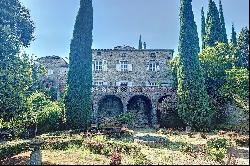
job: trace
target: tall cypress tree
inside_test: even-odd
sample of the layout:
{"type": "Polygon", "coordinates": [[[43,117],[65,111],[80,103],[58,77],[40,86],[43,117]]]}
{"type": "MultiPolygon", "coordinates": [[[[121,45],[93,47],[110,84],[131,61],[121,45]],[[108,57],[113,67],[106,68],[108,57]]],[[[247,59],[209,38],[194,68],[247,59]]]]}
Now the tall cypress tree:
{"type": "Polygon", "coordinates": [[[237,35],[235,31],[234,24],[232,24],[232,28],[231,37],[231,43],[234,44],[232,45],[236,47],[237,45],[237,39],[236,35],[237,35]]]}
{"type": "Polygon", "coordinates": [[[141,36],[140,34],[139,43],[138,49],[141,50],[142,48],[142,43],[141,36]]]}
{"type": "Polygon", "coordinates": [[[93,17],[92,0],[80,0],[80,8],[77,15],[73,33],[73,38],[70,45],[69,65],[68,80],[68,89],[67,94],[65,99],[66,103],[67,113],[67,117],[68,123],[71,128],[86,128],[90,122],[90,118],[92,106],[91,96],[92,80],[92,52],[91,48],[92,44],[93,17]]]}
{"type": "Polygon", "coordinates": [[[205,35],[206,37],[205,26],[206,26],[205,21],[204,10],[202,6],[201,15],[201,33],[202,45],[202,49],[206,48],[205,47],[205,35]]]}
{"type": "Polygon", "coordinates": [[[209,1],[208,10],[206,24],[206,30],[205,45],[208,46],[214,46],[216,42],[218,42],[222,41],[221,38],[221,30],[219,14],[218,10],[214,1],[210,0],[209,1]]]}
{"type": "Polygon", "coordinates": [[[221,0],[219,2],[219,12],[220,18],[221,32],[221,42],[226,43],[228,43],[227,35],[226,30],[224,17],[222,4],[221,1],[221,0]]]}
{"type": "Polygon", "coordinates": [[[179,44],[178,48],[179,58],[179,62],[177,70],[178,90],[178,112],[180,116],[184,121],[188,125],[192,126],[194,129],[199,130],[206,129],[211,127],[211,121],[214,114],[212,109],[210,109],[209,99],[205,87],[203,74],[201,73],[201,69],[198,57],[199,49],[199,42],[196,23],[195,22],[191,4],[192,0],[181,0],[180,17],[180,25],[179,44]]]}
{"type": "Polygon", "coordinates": [[[246,27],[245,27],[240,31],[239,36],[237,40],[237,58],[238,58],[237,62],[237,66],[242,67],[244,67],[248,69],[249,71],[249,29],[246,27]]]}

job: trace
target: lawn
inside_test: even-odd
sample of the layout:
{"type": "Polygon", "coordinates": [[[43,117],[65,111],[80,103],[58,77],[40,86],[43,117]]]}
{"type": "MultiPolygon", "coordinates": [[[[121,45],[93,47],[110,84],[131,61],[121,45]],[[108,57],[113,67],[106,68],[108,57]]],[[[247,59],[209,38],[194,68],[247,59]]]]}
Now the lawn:
{"type": "MultiPolygon", "coordinates": [[[[156,132],[155,130],[145,129],[143,130],[135,130],[133,136],[123,136],[119,138],[112,138],[102,135],[92,136],[88,136],[84,133],[72,134],[65,133],[55,134],[46,134],[38,136],[48,144],[42,148],[42,161],[44,165],[104,165],[109,165],[111,160],[111,156],[115,149],[120,154],[121,160],[121,164],[126,165],[146,165],[151,164],[156,165],[160,164],[169,165],[211,165],[226,164],[228,161],[228,150],[223,159],[219,161],[207,154],[204,146],[206,145],[208,140],[215,138],[225,138],[231,143],[230,150],[236,156],[233,157],[231,162],[235,162],[236,165],[249,165],[249,146],[240,146],[235,144],[235,139],[231,139],[229,134],[207,133],[203,136],[199,133],[188,134],[184,132],[174,131],[168,131],[156,132]],[[154,139],[159,141],[153,142],[146,142],[145,139],[154,139]]],[[[27,151],[0,161],[0,165],[15,164],[26,164],[31,153],[27,151]]]]}

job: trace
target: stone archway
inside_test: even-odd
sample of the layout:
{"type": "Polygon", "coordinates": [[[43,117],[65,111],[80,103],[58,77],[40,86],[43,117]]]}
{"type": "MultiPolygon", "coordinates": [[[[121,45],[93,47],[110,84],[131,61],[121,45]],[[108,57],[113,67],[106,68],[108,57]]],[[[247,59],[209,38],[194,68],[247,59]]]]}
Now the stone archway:
{"type": "Polygon", "coordinates": [[[127,107],[127,111],[132,113],[134,114],[133,127],[138,128],[142,128],[147,126],[151,126],[152,124],[152,105],[151,101],[148,97],[141,95],[135,95],[137,96],[133,96],[128,102],[127,107]]]}
{"type": "Polygon", "coordinates": [[[103,122],[106,119],[110,119],[112,122],[114,119],[114,118],[123,113],[123,106],[122,102],[120,98],[114,95],[105,95],[98,103],[98,109],[97,116],[97,120],[99,124],[103,122]]]}
{"type": "Polygon", "coordinates": [[[175,100],[174,102],[171,95],[166,95],[159,98],[157,104],[157,118],[158,122],[160,125],[160,127],[173,128],[182,127],[183,125],[183,123],[181,119],[179,118],[177,110],[175,100]]]}

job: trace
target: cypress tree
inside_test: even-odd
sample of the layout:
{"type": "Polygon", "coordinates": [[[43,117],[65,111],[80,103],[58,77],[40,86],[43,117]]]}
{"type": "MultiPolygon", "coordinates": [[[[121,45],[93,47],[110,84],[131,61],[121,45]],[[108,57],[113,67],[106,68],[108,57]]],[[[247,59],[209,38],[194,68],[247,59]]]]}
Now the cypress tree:
{"type": "Polygon", "coordinates": [[[228,42],[226,31],[225,23],[223,11],[221,0],[219,2],[219,12],[220,18],[221,32],[221,42],[225,43],[229,43],[228,42]]]}
{"type": "Polygon", "coordinates": [[[68,89],[67,94],[65,98],[67,111],[67,119],[69,127],[74,128],[85,128],[89,125],[92,106],[91,98],[92,78],[92,52],[91,48],[92,44],[93,17],[92,0],[80,0],[80,7],[76,19],[74,27],[73,36],[70,46],[69,65],[68,80],[68,89]]]}
{"type": "Polygon", "coordinates": [[[237,66],[241,67],[245,67],[245,68],[249,69],[249,29],[246,27],[245,27],[240,31],[239,36],[237,40],[237,56],[238,60],[237,62],[237,66]]]}
{"type": "Polygon", "coordinates": [[[142,48],[142,43],[141,36],[140,34],[139,43],[138,49],[141,50],[142,48]]]}
{"type": "Polygon", "coordinates": [[[222,41],[221,38],[221,30],[219,14],[218,10],[214,1],[210,0],[209,1],[208,10],[206,24],[206,30],[205,45],[208,46],[214,46],[216,42],[218,42],[222,41]]]}
{"type": "Polygon", "coordinates": [[[209,99],[205,87],[204,82],[204,78],[202,74],[200,65],[198,57],[199,49],[199,42],[196,23],[195,24],[192,8],[191,0],[181,0],[180,17],[180,25],[179,44],[178,48],[179,58],[179,63],[177,69],[178,91],[177,90],[178,98],[178,112],[180,116],[188,126],[189,125],[197,130],[207,129],[207,128],[211,127],[211,123],[213,115],[213,111],[209,105],[209,99]]]}
{"type": "Polygon", "coordinates": [[[201,33],[202,45],[202,49],[206,48],[205,47],[205,35],[206,37],[205,26],[206,26],[205,21],[204,10],[202,6],[201,15],[201,33]]]}
{"type": "Polygon", "coordinates": [[[231,43],[234,44],[232,45],[236,47],[237,45],[237,39],[236,35],[237,35],[234,28],[234,24],[232,24],[232,28],[231,39],[231,43]]]}

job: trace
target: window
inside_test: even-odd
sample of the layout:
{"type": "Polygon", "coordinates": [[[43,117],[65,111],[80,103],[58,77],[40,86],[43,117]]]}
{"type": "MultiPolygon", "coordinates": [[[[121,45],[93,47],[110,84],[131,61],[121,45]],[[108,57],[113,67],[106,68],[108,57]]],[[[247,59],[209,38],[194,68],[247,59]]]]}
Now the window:
{"type": "Polygon", "coordinates": [[[157,83],[155,82],[150,82],[149,85],[152,86],[157,86],[157,83]]]}
{"type": "Polygon", "coordinates": [[[122,53],[121,57],[126,57],[126,53],[122,53]]]}
{"type": "Polygon", "coordinates": [[[103,67],[102,61],[95,61],[94,67],[95,71],[102,71],[103,67]]]}
{"type": "Polygon", "coordinates": [[[101,81],[95,81],[94,84],[96,86],[102,86],[103,84],[103,82],[101,81]]]}
{"type": "Polygon", "coordinates": [[[157,67],[157,66],[156,62],[153,61],[149,63],[149,70],[152,71],[156,71],[157,67]]]}
{"type": "Polygon", "coordinates": [[[53,70],[52,69],[48,69],[48,75],[52,75],[53,74],[53,70]]]}
{"type": "Polygon", "coordinates": [[[121,64],[121,71],[128,71],[128,61],[122,61],[120,62],[121,64]]]}
{"type": "Polygon", "coordinates": [[[101,52],[97,52],[97,55],[100,56],[101,56],[101,52]]]}

